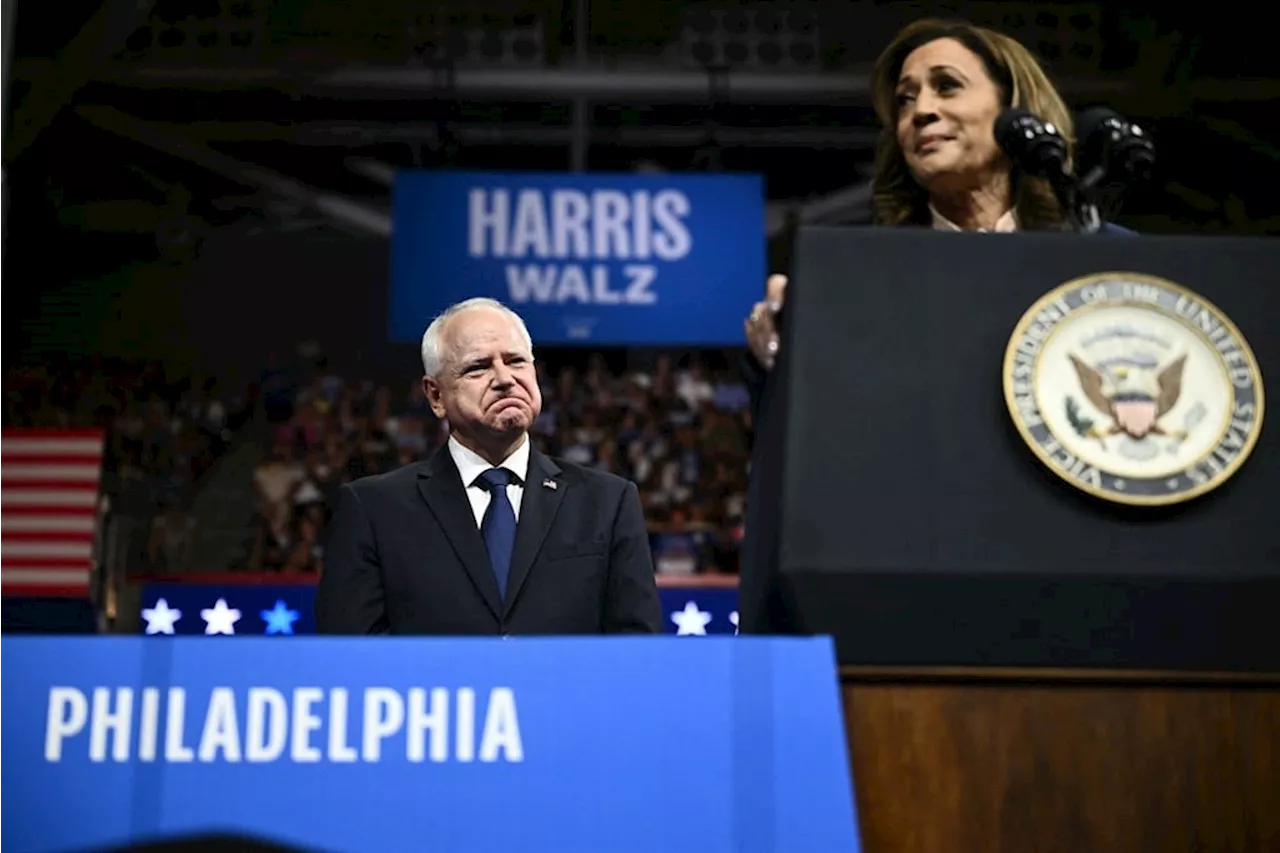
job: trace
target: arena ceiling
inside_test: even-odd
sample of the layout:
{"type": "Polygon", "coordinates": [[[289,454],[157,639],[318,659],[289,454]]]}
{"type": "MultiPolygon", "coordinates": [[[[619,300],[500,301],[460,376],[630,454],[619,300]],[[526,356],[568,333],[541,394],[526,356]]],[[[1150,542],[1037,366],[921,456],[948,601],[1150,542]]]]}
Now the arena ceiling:
{"type": "Polygon", "coordinates": [[[1154,132],[1160,154],[1157,181],[1128,199],[1124,220],[1148,231],[1227,230],[1242,233],[1280,233],[1274,190],[1280,157],[1272,113],[1280,88],[1270,35],[1239,26],[1240,15],[1157,9],[1155,18],[1139,4],[758,2],[753,4],[635,0],[491,0],[429,4],[392,0],[314,3],[300,0],[165,0],[113,3],[19,1],[5,12],[8,70],[4,159],[11,214],[42,208],[68,232],[181,240],[184,230],[250,222],[272,228],[336,227],[374,237],[386,236],[394,169],[420,167],[531,169],[716,169],[765,173],[774,226],[794,211],[813,221],[857,221],[865,215],[869,169],[877,129],[868,101],[868,71],[876,53],[900,25],[924,13],[959,15],[1002,28],[1041,53],[1072,106],[1107,102],[1154,132]]]}

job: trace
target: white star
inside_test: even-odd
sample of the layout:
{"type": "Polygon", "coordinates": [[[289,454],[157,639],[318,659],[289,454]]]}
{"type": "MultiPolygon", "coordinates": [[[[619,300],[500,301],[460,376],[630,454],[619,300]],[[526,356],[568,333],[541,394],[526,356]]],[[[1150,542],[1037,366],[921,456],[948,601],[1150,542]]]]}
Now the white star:
{"type": "Polygon", "coordinates": [[[141,612],[141,616],[146,622],[145,634],[175,634],[174,624],[180,619],[182,614],[181,610],[170,607],[164,598],[158,599],[154,608],[144,608],[141,612]]]}
{"type": "Polygon", "coordinates": [[[730,613],[729,620],[735,629],[735,635],[739,635],[739,612],[735,610],[730,613]]]}
{"type": "Polygon", "coordinates": [[[201,616],[206,623],[205,635],[224,634],[231,635],[235,633],[233,625],[241,618],[241,610],[229,608],[224,598],[219,598],[212,609],[202,609],[201,616]]]}
{"type": "Polygon", "coordinates": [[[671,613],[670,618],[677,626],[677,635],[706,635],[706,625],[711,621],[712,614],[699,609],[695,602],[688,601],[683,610],[671,613]]]}

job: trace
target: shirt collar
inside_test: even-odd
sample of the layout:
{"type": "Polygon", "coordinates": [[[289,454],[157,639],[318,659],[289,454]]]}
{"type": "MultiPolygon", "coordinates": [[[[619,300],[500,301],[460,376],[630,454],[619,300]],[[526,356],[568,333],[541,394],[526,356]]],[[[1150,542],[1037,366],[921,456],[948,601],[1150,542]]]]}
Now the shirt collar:
{"type": "MultiPolygon", "coordinates": [[[[465,487],[470,487],[481,474],[494,467],[487,461],[473,451],[465,447],[451,435],[448,441],[449,451],[465,487]]],[[[521,443],[499,466],[513,473],[521,483],[526,482],[531,450],[531,441],[526,433],[521,443]]]]}
{"type": "MultiPolygon", "coordinates": [[[[1011,233],[1019,230],[1015,211],[1011,209],[1001,216],[994,228],[989,231],[995,233],[1011,233]]],[[[934,206],[930,203],[929,208],[932,220],[932,226],[934,230],[962,231],[960,227],[938,212],[934,206]]],[[[981,233],[985,233],[989,229],[976,229],[981,233]]]]}

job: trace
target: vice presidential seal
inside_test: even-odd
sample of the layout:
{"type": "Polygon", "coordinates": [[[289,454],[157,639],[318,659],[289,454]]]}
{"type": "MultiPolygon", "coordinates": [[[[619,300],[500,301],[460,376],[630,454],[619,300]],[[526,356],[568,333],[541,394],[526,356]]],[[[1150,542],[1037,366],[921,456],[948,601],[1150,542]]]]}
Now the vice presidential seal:
{"type": "Polygon", "coordinates": [[[1013,421],[1035,455],[1056,473],[1085,492],[1116,502],[1138,505],[1170,504],[1190,499],[1220,486],[1243,465],[1260,435],[1264,406],[1262,378],[1252,351],[1236,327],[1220,310],[1188,289],[1160,278],[1118,271],[1076,279],[1049,292],[1023,315],[1008,345],[1003,368],[1004,394],[1013,421]]]}

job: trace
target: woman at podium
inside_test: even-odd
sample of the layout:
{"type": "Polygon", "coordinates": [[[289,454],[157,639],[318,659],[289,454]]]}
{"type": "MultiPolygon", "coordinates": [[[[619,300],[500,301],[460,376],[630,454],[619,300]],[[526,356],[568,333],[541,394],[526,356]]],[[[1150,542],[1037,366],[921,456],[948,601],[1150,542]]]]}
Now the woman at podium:
{"type": "MultiPolygon", "coordinates": [[[[995,31],[960,22],[925,19],[904,27],[877,58],[872,79],[873,106],[883,129],[876,155],[872,202],[874,224],[891,227],[929,227],[940,230],[998,232],[1065,229],[1067,221],[1052,189],[1046,180],[1019,174],[1000,148],[994,136],[995,121],[1006,108],[1021,107],[1057,126],[1070,145],[1074,131],[1070,111],[1035,57],[1016,40],[995,31]]],[[[786,276],[775,275],[767,284],[765,300],[756,304],[744,325],[750,349],[747,377],[756,401],[778,346],[775,319],[785,295],[786,276]]]]}
{"type": "MultiPolygon", "coordinates": [[[[874,224],[884,227],[919,227],[958,231],[1012,232],[1022,230],[1064,230],[1067,220],[1048,181],[1020,174],[995,141],[995,120],[1008,108],[1020,107],[1057,126],[1070,145],[1074,134],[1071,113],[1035,57],[1017,41],[1000,33],[963,22],[928,19],[912,23],[899,32],[878,58],[873,71],[872,95],[875,111],[883,127],[876,158],[872,200],[874,224]]],[[[742,554],[740,598],[741,630],[745,633],[788,633],[786,614],[773,595],[778,536],[772,520],[759,514],[760,496],[772,492],[779,462],[756,450],[742,554]]],[[[743,367],[755,414],[756,448],[771,446],[768,401],[772,390],[766,382],[779,346],[776,321],[785,297],[786,276],[774,275],[767,282],[765,299],[755,305],[744,325],[750,352],[743,367]]]]}

